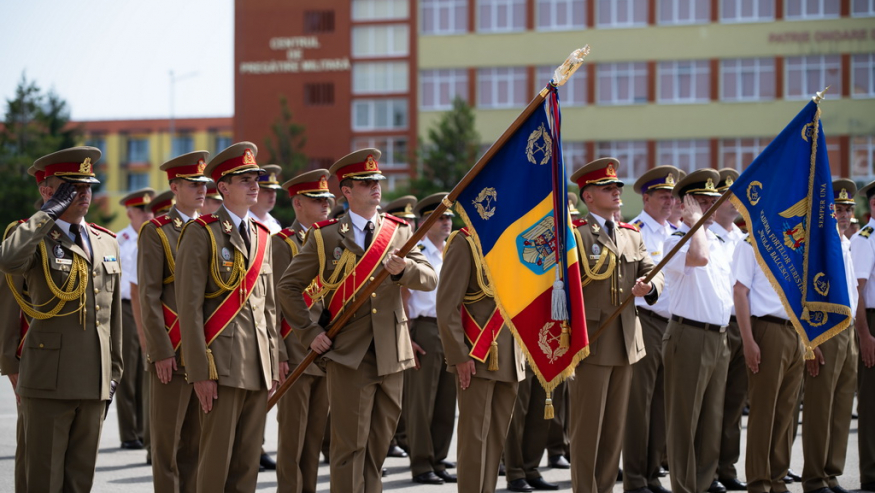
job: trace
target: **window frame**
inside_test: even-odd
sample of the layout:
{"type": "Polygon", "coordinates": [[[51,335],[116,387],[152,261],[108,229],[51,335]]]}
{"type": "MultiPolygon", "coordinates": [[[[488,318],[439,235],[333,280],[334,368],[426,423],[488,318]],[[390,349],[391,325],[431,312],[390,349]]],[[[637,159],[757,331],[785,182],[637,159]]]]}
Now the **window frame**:
{"type": "Polygon", "coordinates": [[[724,59],[720,60],[719,88],[720,92],[720,101],[727,102],[753,102],[772,101],[776,99],[777,79],[777,72],[774,58],[768,57],[756,57],[754,58],[738,58],[724,59]],[[743,92],[745,69],[743,62],[748,60],[755,61],[755,66],[752,68],[755,75],[755,91],[758,96],[752,97],[744,97],[743,92]],[[730,69],[736,72],[735,76],[736,80],[737,93],[742,94],[737,97],[727,98],[725,79],[727,75],[727,62],[735,62],[739,65],[730,69]],[[771,71],[772,75],[772,95],[768,97],[762,95],[763,85],[762,77],[765,71],[771,71]],[[762,63],[767,61],[771,62],[771,66],[768,70],[763,70],[762,63]]]}
{"type": "Polygon", "coordinates": [[[420,93],[420,110],[425,111],[445,111],[452,108],[455,97],[459,97],[470,104],[468,90],[469,86],[468,73],[467,69],[462,68],[460,69],[435,69],[421,70],[419,75],[420,85],[419,89],[420,93]],[[450,99],[447,104],[440,104],[441,86],[448,85],[450,99]],[[436,93],[431,95],[425,86],[432,83],[436,93]],[[464,89],[460,92],[455,91],[460,83],[464,89]],[[430,97],[431,101],[427,102],[426,97],[430,97]],[[450,72],[447,74],[440,74],[443,72],[450,72]]]}

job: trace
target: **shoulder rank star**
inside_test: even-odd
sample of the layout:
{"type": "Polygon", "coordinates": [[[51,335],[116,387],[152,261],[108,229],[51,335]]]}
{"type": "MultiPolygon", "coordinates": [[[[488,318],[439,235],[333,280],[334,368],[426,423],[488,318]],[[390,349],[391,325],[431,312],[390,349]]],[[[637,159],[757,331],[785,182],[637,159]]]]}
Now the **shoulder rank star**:
{"type": "Polygon", "coordinates": [[[61,237],[61,233],[56,230],[52,230],[49,235],[54,241],[58,241],[61,237]]]}
{"type": "Polygon", "coordinates": [[[227,220],[226,220],[222,222],[223,233],[230,234],[233,228],[232,224],[227,220]]]}
{"type": "Polygon", "coordinates": [[[346,234],[349,230],[350,229],[348,223],[345,223],[341,226],[340,231],[342,233],[346,234]]]}
{"type": "Polygon", "coordinates": [[[181,219],[177,217],[175,218],[173,218],[172,223],[173,221],[173,226],[177,229],[181,229],[183,225],[183,223],[181,219]]]}

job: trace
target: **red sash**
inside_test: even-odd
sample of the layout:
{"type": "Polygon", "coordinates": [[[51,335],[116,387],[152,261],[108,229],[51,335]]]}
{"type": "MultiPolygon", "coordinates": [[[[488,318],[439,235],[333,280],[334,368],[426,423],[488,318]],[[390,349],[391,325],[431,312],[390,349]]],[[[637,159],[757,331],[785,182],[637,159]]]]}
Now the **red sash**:
{"type": "Polygon", "coordinates": [[[476,322],[469,312],[466,306],[463,303],[461,311],[461,322],[467,339],[472,345],[469,355],[480,362],[485,363],[492,343],[496,340],[504,324],[504,319],[497,307],[490,316],[486,324],[482,327],[476,322]]]}
{"type": "Polygon", "coordinates": [[[170,309],[167,305],[162,303],[165,328],[167,330],[168,336],[175,352],[177,351],[181,342],[181,338],[180,327],[177,313],[170,309]]]}
{"type": "Polygon", "coordinates": [[[30,326],[30,322],[27,318],[23,311],[20,314],[20,341],[17,348],[16,352],[16,356],[20,359],[26,335],[28,331],[30,326]]]}
{"type": "Polygon", "coordinates": [[[257,248],[255,257],[241,282],[222,302],[204,323],[204,334],[207,348],[214,340],[236,316],[251,294],[251,286],[254,286],[260,274],[268,239],[268,234],[264,226],[258,225],[257,230],[257,248]]]}

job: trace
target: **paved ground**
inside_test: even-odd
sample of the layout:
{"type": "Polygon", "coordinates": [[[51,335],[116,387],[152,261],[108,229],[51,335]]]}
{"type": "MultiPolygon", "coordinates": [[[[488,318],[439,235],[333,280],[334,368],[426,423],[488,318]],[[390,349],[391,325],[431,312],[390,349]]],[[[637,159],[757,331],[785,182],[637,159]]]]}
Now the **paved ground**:
{"type": "MultiPolygon", "coordinates": [[[[113,406],[107,419],[101,442],[94,487],[95,492],[115,493],[121,491],[127,493],[152,492],[151,468],[145,464],[145,451],[122,451],[119,447],[117,417],[113,406]]],[[[16,414],[14,397],[7,379],[0,380],[0,479],[0,492],[12,491],[16,414]]],[[[384,480],[384,489],[388,491],[427,493],[431,491],[437,492],[456,491],[455,485],[429,486],[415,484],[411,482],[407,459],[388,459],[386,465],[390,473],[384,480]]],[[[857,426],[855,420],[852,424],[845,476],[841,480],[842,485],[849,489],[860,488],[857,446],[857,426]]],[[[571,491],[569,470],[556,470],[544,468],[542,472],[546,480],[557,483],[561,486],[560,491],[571,491]]],[[[267,440],[265,447],[271,454],[275,454],[277,426],[274,412],[268,416],[267,440]]],[[[258,491],[270,491],[276,488],[276,474],[271,471],[259,474],[258,491]]],[[[797,440],[793,447],[792,468],[801,474],[802,468],[802,458],[801,441],[797,440]]],[[[327,464],[320,467],[318,492],[329,492],[329,472],[327,464]]],[[[744,477],[744,456],[746,429],[742,439],[742,459],[739,465],[740,476],[744,477]]],[[[790,484],[790,492],[802,493],[801,484],[790,484]]],[[[506,491],[504,478],[499,478],[499,491],[506,491]]],[[[623,493],[622,483],[617,483],[613,493],[623,493]]],[[[456,456],[454,443],[451,450],[451,460],[456,456]]],[[[668,477],[662,483],[668,488],[668,477]]]]}

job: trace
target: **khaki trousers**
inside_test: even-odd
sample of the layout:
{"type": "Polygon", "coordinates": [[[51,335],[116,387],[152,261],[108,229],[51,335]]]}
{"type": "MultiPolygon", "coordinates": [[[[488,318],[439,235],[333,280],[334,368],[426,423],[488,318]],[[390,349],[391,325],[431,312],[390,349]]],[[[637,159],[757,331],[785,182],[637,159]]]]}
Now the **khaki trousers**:
{"type": "Polygon", "coordinates": [[[740,457],[741,423],[744,407],[747,402],[748,385],[747,370],[739,327],[736,322],[730,322],[726,334],[730,353],[728,367],[724,404],[722,433],[717,475],[718,479],[737,479],[736,464],[740,457]]]}
{"type": "Polygon", "coordinates": [[[570,408],[571,412],[569,423],[572,486],[576,493],[610,493],[617,479],[621,447],[623,442],[626,414],[632,377],[632,366],[606,366],[590,364],[584,359],[577,367],[574,379],[569,381],[570,408]]]}
{"type": "Polygon", "coordinates": [[[213,409],[208,413],[199,412],[201,427],[197,480],[197,491],[201,493],[230,492],[252,492],[256,489],[260,452],[266,415],[267,403],[267,389],[247,390],[218,385],[218,399],[213,401],[213,409]]]}
{"type": "Polygon", "coordinates": [[[632,366],[632,377],[623,447],[623,486],[625,491],[660,485],[659,472],[666,444],[664,384],[664,369],[662,353],[662,340],[668,323],[645,313],[639,313],[639,319],[641,324],[646,353],[644,357],[632,366]]]}
{"type": "Polygon", "coordinates": [[[466,493],[495,493],[499,466],[515,403],[519,382],[504,382],[479,378],[473,376],[469,387],[462,391],[456,378],[459,412],[457,438],[457,465],[458,491],[466,493]]]}
{"type": "Polygon", "coordinates": [[[804,385],[806,398],[802,428],[802,438],[804,465],[802,475],[804,492],[838,485],[837,477],[843,474],[850,430],[853,402],[856,385],[857,362],[858,356],[853,335],[853,324],[848,328],[819,346],[824,358],[824,365],[820,366],[818,377],[813,377],[805,370],[804,385]]]}
{"type": "Polygon", "coordinates": [[[32,398],[21,396],[21,405],[25,421],[25,440],[26,444],[25,461],[27,487],[28,491],[47,493],[61,492],[68,493],[90,492],[92,486],[98,449],[107,402],[99,400],[71,400],[32,398]]]}
{"type": "Polygon", "coordinates": [[[150,412],[144,403],[145,396],[143,387],[146,376],[143,367],[143,359],[130,300],[122,300],[122,351],[125,371],[118,385],[114,398],[117,410],[120,440],[123,442],[141,439],[149,443],[145,431],[145,413],[150,412]]]}
{"type": "Polygon", "coordinates": [[[14,474],[15,493],[27,493],[26,466],[25,458],[26,454],[25,425],[24,416],[21,405],[17,405],[16,444],[14,474]]]}
{"type": "Polygon", "coordinates": [[[671,489],[673,493],[704,493],[710,486],[715,476],[720,450],[720,442],[727,370],[729,357],[726,335],[670,320],[663,341],[663,355],[665,367],[665,390],[667,425],[667,450],[670,469],[671,489]]]}
{"type": "Polygon", "coordinates": [[[544,410],[546,399],[546,393],[532,370],[527,367],[525,380],[520,383],[504,451],[504,461],[506,468],[506,478],[508,482],[520,479],[535,479],[543,477],[538,469],[546,447],[551,421],[544,419],[544,410]]]}
{"type": "Polygon", "coordinates": [[[745,467],[749,493],[786,492],[787,488],[783,480],[789,469],[792,444],[792,408],[796,405],[802,380],[803,355],[804,351],[801,340],[791,325],[771,323],[752,317],[751,327],[754,339],[760,347],[761,361],[758,374],[748,371],[750,410],[748,418],[747,445],[745,467]]]}
{"type": "Polygon", "coordinates": [[[196,492],[199,449],[201,436],[200,411],[199,401],[192,385],[185,381],[184,376],[174,374],[170,382],[166,384],[161,383],[156,373],[150,371],[150,405],[152,466],[154,490],[158,492],[196,492]]]}
{"type": "Polygon", "coordinates": [[[328,385],[325,377],[306,374],[302,374],[286,393],[278,403],[277,419],[279,427],[277,462],[277,491],[284,493],[314,493],[316,489],[320,450],[328,418],[328,385]]]}
{"type": "Polygon", "coordinates": [[[439,335],[436,319],[420,317],[413,320],[410,334],[412,340],[422,347],[426,354],[418,354],[420,369],[412,368],[404,371],[404,390],[403,405],[406,416],[405,426],[409,449],[411,473],[415,476],[429,472],[445,471],[445,465],[441,462],[447,457],[452,439],[455,420],[456,398],[455,377],[447,371],[443,348],[439,335]]]}
{"type": "MultiPolygon", "coordinates": [[[[875,482],[875,367],[867,368],[862,361],[862,357],[858,357],[858,374],[857,393],[858,405],[857,409],[858,419],[858,444],[860,471],[860,483],[865,484],[875,482]]],[[[871,333],[875,334],[875,310],[867,309],[867,319],[871,333]]]]}
{"type": "Polygon", "coordinates": [[[332,493],[373,493],[382,491],[382,467],[401,412],[403,373],[399,372],[382,376],[377,375],[376,355],[369,349],[357,369],[352,369],[328,360],[327,373],[330,406],[332,410],[331,428],[330,475],[332,493]]]}

